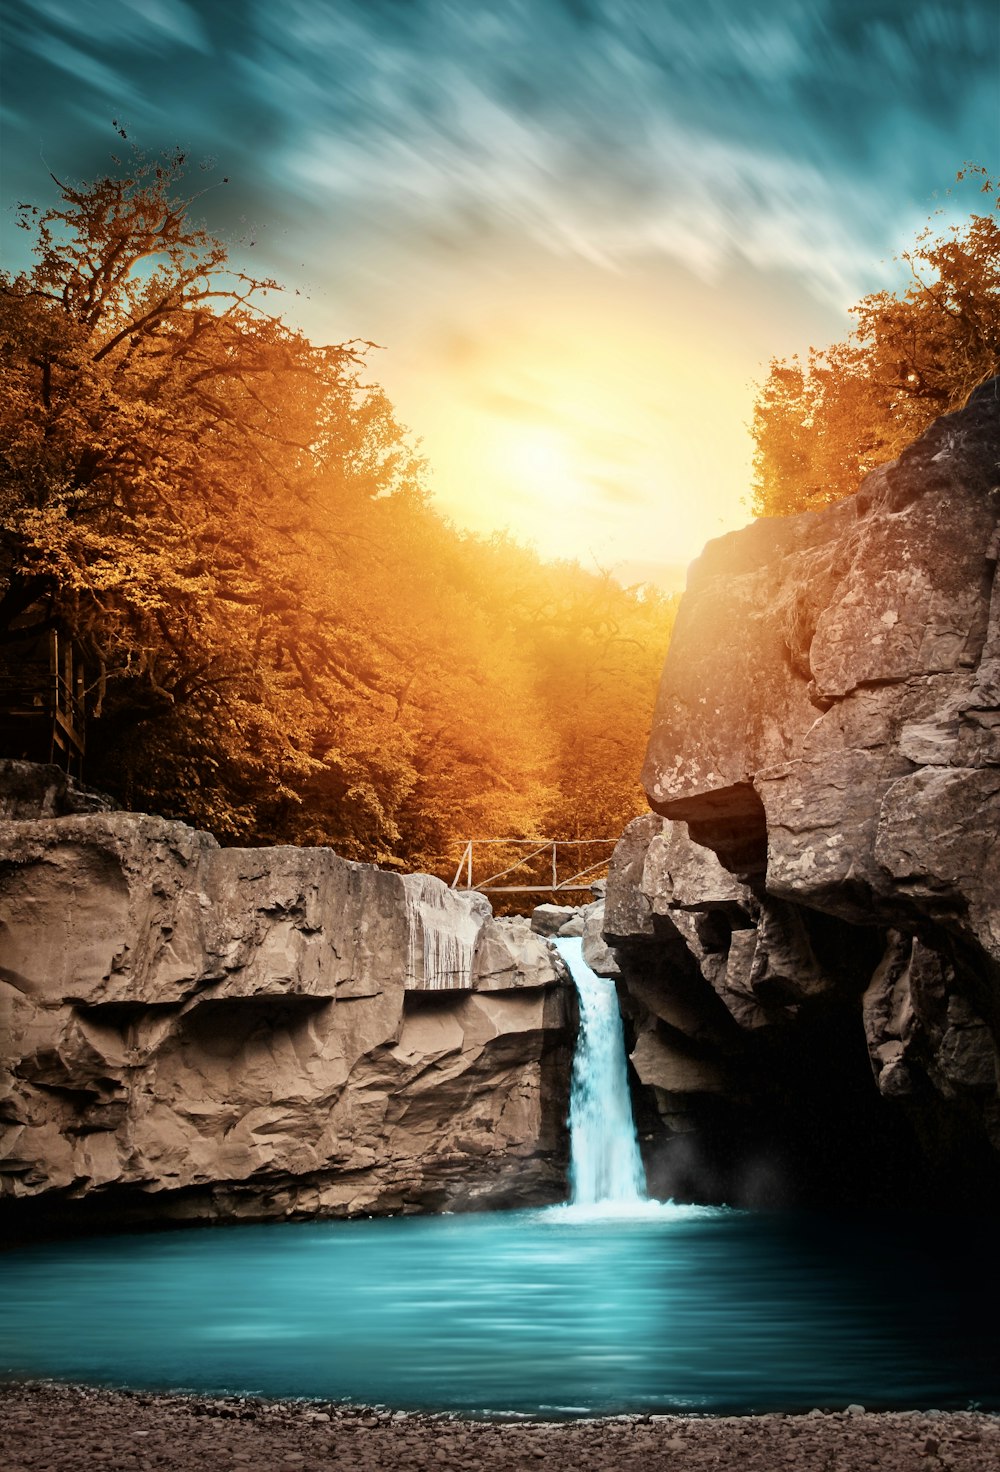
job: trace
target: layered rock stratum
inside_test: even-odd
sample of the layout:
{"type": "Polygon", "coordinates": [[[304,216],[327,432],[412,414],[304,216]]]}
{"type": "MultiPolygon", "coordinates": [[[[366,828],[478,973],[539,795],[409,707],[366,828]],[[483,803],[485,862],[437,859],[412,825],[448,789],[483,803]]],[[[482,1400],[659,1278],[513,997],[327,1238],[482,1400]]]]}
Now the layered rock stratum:
{"type": "Polygon", "coordinates": [[[108,809],[102,801],[47,771],[9,763],[0,775],[12,815],[0,824],[0,1208],[7,1230],[126,1221],[383,1213],[557,1200],[565,1193],[567,1095],[576,1007],[558,956],[521,921],[496,920],[483,896],[457,894],[429,875],[403,875],[344,860],[326,848],[227,849],[181,823],[108,809]]]}
{"type": "Polygon", "coordinates": [[[689,574],[660,688],[643,780],[653,813],[632,823],[617,851],[609,880],[601,957],[590,940],[594,968],[619,976],[635,1039],[631,1060],[645,1091],[647,1149],[660,1160],[661,1189],[752,1201],[804,1187],[805,1197],[995,1200],[1000,1196],[998,1062],[1000,1011],[1000,379],[980,387],[963,411],[940,419],[897,460],[870,475],[855,496],[820,512],[763,521],[710,543],[689,574]]]}

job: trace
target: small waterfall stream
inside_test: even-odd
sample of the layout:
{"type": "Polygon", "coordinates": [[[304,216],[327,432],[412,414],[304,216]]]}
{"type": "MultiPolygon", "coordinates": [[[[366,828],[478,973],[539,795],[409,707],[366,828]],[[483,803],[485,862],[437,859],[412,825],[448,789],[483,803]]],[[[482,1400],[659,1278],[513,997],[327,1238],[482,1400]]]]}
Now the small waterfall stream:
{"type": "Polygon", "coordinates": [[[557,938],[553,942],[569,969],[577,989],[580,1011],[580,1027],[572,1072],[569,1123],[571,1158],[570,1168],[571,1204],[580,1206],[637,1204],[646,1200],[646,1184],[631,1107],[622,1024],[614,982],[596,975],[584,961],[581,938],[557,938]]]}

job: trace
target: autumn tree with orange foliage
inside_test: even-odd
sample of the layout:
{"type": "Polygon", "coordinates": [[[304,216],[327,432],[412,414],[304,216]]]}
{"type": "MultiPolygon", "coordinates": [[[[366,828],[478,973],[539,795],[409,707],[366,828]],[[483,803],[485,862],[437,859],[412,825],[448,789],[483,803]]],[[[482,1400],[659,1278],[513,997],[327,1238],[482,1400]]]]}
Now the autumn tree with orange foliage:
{"type": "Polygon", "coordinates": [[[869,470],[895,457],[939,416],[963,406],[975,386],[1000,371],[1000,227],[995,187],[983,168],[968,166],[957,178],[980,181],[980,191],[991,200],[992,208],[938,234],[930,222],[899,260],[907,270],[908,283],[896,296],[886,290],[866,296],[851,310],[857,323],[846,341],[822,350],[811,349],[805,360],[773,361],[756,403],[752,431],[755,444],[752,510],[758,515],[779,515],[820,508],[854,492],[869,470]]]}
{"type": "Polygon", "coordinates": [[[37,238],[34,270],[0,278],[0,641],[10,652],[30,629],[56,623],[76,639],[91,670],[87,777],[131,805],[190,820],[228,841],[329,843],[348,856],[446,871],[467,836],[617,831],[643,806],[638,775],[673,603],[569,564],[550,567],[503,537],[487,541],[459,534],[436,514],[421,484],[421,467],[382,392],[362,382],[364,344],[314,345],[273,312],[275,284],[233,271],[223,246],[190,221],[192,198],[178,194],[185,159],[148,160],[136,154],[131,167],[87,186],[60,185],[61,204],[43,214],[24,208],[21,221],[37,238]]]}
{"type": "Polygon", "coordinates": [[[10,631],[25,608],[39,606],[76,637],[95,672],[91,715],[104,722],[102,745],[120,771],[98,758],[95,775],[123,788],[127,801],[163,790],[175,807],[228,837],[266,827],[265,780],[274,797],[292,795],[317,765],[314,728],[325,703],[335,711],[342,686],[357,687],[352,654],[317,635],[318,603],[302,579],[314,549],[329,540],[328,526],[357,503],[408,483],[404,449],[385,400],[357,388],[357,357],[350,347],[317,348],[263,308],[260,300],[273,284],[228,272],[224,248],[188,221],[189,200],[173,194],[185,161],[179,156],[157,164],[136,156],[131,172],[81,188],[61,186],[62,205],[40,216],[24,211],[24,224],[37,230],[37,263],[31,274],[5,280],[0,294],[3,394],[5,588],[0,606],[0,630],[10,631]]]}

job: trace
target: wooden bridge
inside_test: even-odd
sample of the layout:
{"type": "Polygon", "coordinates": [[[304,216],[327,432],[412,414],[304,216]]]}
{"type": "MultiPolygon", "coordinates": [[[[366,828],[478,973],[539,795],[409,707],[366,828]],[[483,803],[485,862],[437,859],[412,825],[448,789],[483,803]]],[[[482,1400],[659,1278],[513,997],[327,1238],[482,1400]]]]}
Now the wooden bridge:
{"type": "MultiPolygon", "coordinates": [[[[495,839],[470,839],[466,844],[451,885],[452,889],[475,890],[487,894],[558,894],[588,891],[593,883],[604,876],[617,838],[570,839],[566,840],[499,838],[495,839]],[[529,849],[527,853],[515,857],[514,861],[482,878],[476,878],[476,853],[492,848],[501,852],[492,856],[494,865],[510,855],[510,850],[529,849]],[[497,882],[506,878],[519,881],[505,884],[497,882]],[[592,858],[590,864],[583,864],[584,858],[592,858]]],[[[491,867],[481,858],[479,867],[491,867]]]]}

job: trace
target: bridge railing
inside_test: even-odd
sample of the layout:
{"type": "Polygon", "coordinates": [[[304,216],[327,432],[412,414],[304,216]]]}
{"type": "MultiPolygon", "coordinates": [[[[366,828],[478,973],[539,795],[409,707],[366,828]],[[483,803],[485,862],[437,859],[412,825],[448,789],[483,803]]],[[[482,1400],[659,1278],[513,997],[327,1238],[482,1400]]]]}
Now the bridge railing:
{"type": "Polygon", "coordinates": [[[489,894],[532,894],[577,893],[588,890],[595,881],[603,877],[617,840],[613,838],[571,839],[567,840],[496,838],[492,839],[470,839],[466,843],[450,886],[454,889],[475,890],[489,894]],[[505,850],[528,849],[504,867],[481,878],[476,877],[476,854],[491,848],[505,850]],[[515,877],[519,882],[503,884],[497,881],[515,877]],[[582,864],[583,857],[591,858],[590,864],[582,864]]]}

